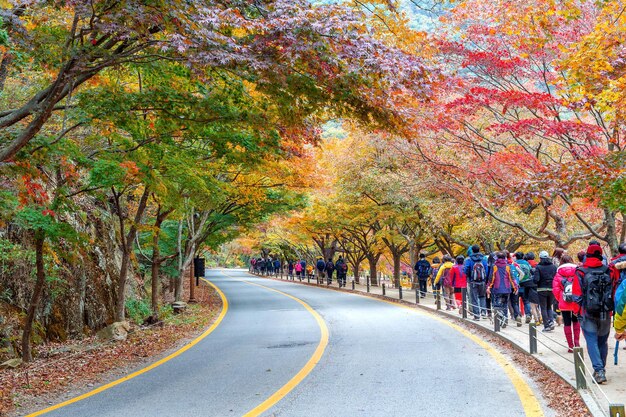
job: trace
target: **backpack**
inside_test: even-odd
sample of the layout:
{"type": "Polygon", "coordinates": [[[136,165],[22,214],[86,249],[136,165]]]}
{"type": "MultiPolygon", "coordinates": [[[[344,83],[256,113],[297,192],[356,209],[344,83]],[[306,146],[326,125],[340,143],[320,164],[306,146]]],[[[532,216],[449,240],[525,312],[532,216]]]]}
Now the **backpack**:
{"type": "Polygon", "coordinates": [[[425,262],[418,262],[417,264],[417,268],[416,272],[418,277],[424,279],[428,278],[430,272],[430,268],[428,264],[425,262]]]}
{"type": "Polygon", "coordinates": [[[452,286],[451,273],[452,268],[445,268],[442,273],[442,275],[441,280],[444,286],[452,286]]]}
{"type": "Polygon", "coordinates": [[[326,271],[333,272],[335,268],[335,266],[332,261],[328,261],[326,264],[326,271]]]}
{"type": "Polygon", "coordinates": [[[519,268],[521,269],[523,274],[519,279],[519,283],[521,284],[533,280],[533,278],[532,267],[527,263],[523,262],[518,264],[519,268]]]}
{"type": "Polygon", "coordinates": [[[611,278],[608,272],[608,267],[604,266],[600,268],[579,268],[584,274],[584,283],[583,290],[582,305],[588,314],[596,316],[612,311],[614,308],[614,303],[611,278]]]}
{"type": "Polygon", "coordinates": [[[326,266],[326,263],[321,259],[319,259],[316,264],[316,268],[321,271],[325,270],[326,266]]]}
{"type": "Polygon", "coordinates": [[[573,286],[573,281],[569,281],[567,278],[563,278],[561,282],[563,288],[562,297],[563,301],[568,302],[572,302],[574,301],[572,292],[573,286]]]}
{"type": "Polygon", "coordinates": [[[475,283],[484,283],[486,280],[486,273],[485,268],[481,260],[480,262],[475,262],[472,268],[472,281],[475,283]]]}

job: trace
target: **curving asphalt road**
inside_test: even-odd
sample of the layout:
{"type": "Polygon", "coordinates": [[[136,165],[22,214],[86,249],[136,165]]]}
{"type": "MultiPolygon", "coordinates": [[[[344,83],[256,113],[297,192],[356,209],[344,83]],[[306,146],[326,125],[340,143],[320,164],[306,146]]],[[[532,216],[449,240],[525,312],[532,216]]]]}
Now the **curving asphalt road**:
{"type": "Polygon", "coordinates": [[[78,417],[145,417],[229,416],[258,415],[258,406],[287,384],[286,396],[259,414],[265,416],[422,416],[507,417],[551,415],[552,411],[537,409],[537,400],[531,395],[519,393],[514,385],[525,385],[522,379],[511,378],[502,363],[498,363],[492,353],[454,328],[431,316],[365,297],[295,284],[262,279],[234,270],[211,270],[207,278],[223,291],[230,304],[226,316],[214,332],[187,351],[152,370],[90,397],[45,414],[49,416],[78,417]],[[304,305],[286,294],[302,300],[322,316],[329,333],[328,343],[317,366],[306,366],[315,351],[323,348],[321,325],[304,305]],[[299,384],[288,384],[293,376],[311,371],[299,384]]]}

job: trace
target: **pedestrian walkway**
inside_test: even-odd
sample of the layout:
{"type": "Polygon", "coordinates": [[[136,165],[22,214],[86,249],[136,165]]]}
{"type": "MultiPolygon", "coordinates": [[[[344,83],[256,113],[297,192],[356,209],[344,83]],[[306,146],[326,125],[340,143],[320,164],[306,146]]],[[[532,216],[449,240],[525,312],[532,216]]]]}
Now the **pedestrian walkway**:
{"type": "MultiPolygon", "coordinates": [[[[600,386],[590,377],[593,370],[587,355],[584,338],[581,333],[581,345],[584,350],[584,361],[585,365],[587,389],[580,390],[581,396],[588,406],[593,415],[597,417],[603,416],[612,417],[609,411],[611,404],[625,404],[626,397],[626,351],[621,348],[626,344],[622,343],[618,352],[624,358],[619,358],[618,364],[614,365],[614,352],[615,340],[612,333],[609,342],[610,349],[607,366],[607,373],[608,383],[600,386]]],[[[537,329],[537,353],[532,355],[539,361],[554,371],[566,381],[576,388],[576,375],[574,361],[574,354],[569,353],[562,326],[557,326],[554,331],[546,334],[537,329]]],[[[520,350],[529,352],[531,339],[528,324],[517,327],[515,321],[509,320],[509,326],[499,330],[498,335],[512,343],[520,350]]],[[[348,286],[342,290],[354,291],[387,297],[391,299],[400,300],[400,289],[380,286],[368,286],[361,284],[353,283],[353,277],[348,277],[348,286]]],[[[442,297],[441,304],[444,308],[438,312],[453,318],[465,321],[470,326],[478,326],[486,331],[494,332],[494,324],[492,319],[483,319],[476,321],[472,320],[473,315],[468,311],[468,319],[464,320],[458,310],[445,311],[445,307],[445,303],[442,297]]],[[[425,298],[420,298],[419,307],[436,312],[437,308],[436,298],[433,293],[429,292],[425,298]]],[[[411,304],[416,304],[416,290],[402,288],[402,301],[411,304]]],[[[313,285],[317,284],[314,278],[308,280],[313,285]]],[[[337,287],[336,281],[332,286],[337,287]]],[[[288,279],[284,275],[282,279],[288,279]]],[[[307,283],[307,279],[302,282],[307,283]]]]}

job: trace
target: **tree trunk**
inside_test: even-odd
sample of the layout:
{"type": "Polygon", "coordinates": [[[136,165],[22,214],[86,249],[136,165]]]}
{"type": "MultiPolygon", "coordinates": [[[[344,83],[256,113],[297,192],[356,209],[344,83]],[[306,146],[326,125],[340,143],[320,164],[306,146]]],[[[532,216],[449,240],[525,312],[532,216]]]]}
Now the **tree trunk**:
{"type": "Polygon", "coordinates": [[[159,271],[160,261],[159,238],[161,222],[160,221],[160,213],[157,213],[157,218],[154,227],[155,228],[153,236],[153,244],[151,272],[151,305],[152,311],[155,316],[158,316],[159,302],[158,292],[159,288],[159,271]]]}
{"type": "Polygon", "coordinates": [[[360,263],[362,262],[356,262],[352,264],[353,269],[354,279],[357,284],[360,284],[359,271],[360,273],[360,263]]]}
{"type": "Polygon", "coordinates": [[[120,274],[118,278],[117,287],[116,309],[115,318],[116,322],[120,322],[125,320],[125,286],[127,279],[129,262],[130,260],[130,253],[125,250],[122,255],[122,261],[121,265],[120,274]]]}
{"type": "Polygon", "coordinates": [[[43,231],[37,231],[35,235],[36,267],[36,281],[33,293],[27,314],[27,317],[22,336],[22,361],[27,362],[32,361],[32,357],[30,343],[33,324],[37,307],[38,307],[45,283],[45,273],[43,255],[43,248],[45,236],[43,231]]]}
{"type": "Polygon", "coordinates": [[[610,249],[612,256],[616,256],[619,252],[618,251],[618,247],[620,243],[618,240],[616,223],[615,218],[615,213],[611,212],[610,210],[605,208],[604,211],[606,223],[607,225],[606,240],[610,249]]]}
{"type": "Polygon", "coordinates": [[[400,285],[400,281],[401,263],[402,252],[398,252],[394,251],[392,252],[393,264],[393,272],[394,284],[397,289],[400,285]]]}
{"type": "Polygon", "coordinates": [[[124,222],[119,201],[120,194],[115,195],[115,201],[120,222],[120,233],[122,236],[122,261],[119,278],[118,277],[117,288],[116,310],[115,321],[125,321],[125,289],[132,250],[137,231],[147,205],[147,201],[149,196],[149,189],[146,187],[140,199],[135,216],[134,220],[126,236],[123,235],[124,231],[124,222]]]}
{"type": "Polygon", "coordinates": [[[369,263],[370,275],[370,281],[371,285],[378,285],[377,268],[377,264],[380,257],[380,253],[376,255],[368,255],[367,258],[369,263]]]}

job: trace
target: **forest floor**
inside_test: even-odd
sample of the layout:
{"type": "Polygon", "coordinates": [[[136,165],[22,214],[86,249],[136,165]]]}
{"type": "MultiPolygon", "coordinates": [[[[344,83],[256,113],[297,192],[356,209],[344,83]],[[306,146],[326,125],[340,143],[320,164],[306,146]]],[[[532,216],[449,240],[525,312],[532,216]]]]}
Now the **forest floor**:
{"type": "Polygon", "coordinates": [[[63,343],[51,343],[37,347],[35,360],[15,369],[0,370],[0,417],[25,414],[58,402],[61,395],[69,396],[118,378],[137,368],[143,367],[178,349],[200,333],[214,322],[222,307],[222,301],[213,288],[201,282],[196,297],[199,303],[190,305],[183,314],[166,316],[161,324],[149,327],[137,325],[133,323],[127,339],[121,342],[101,341],[94,335],[81,340],[69,340],[63,343]]]}

